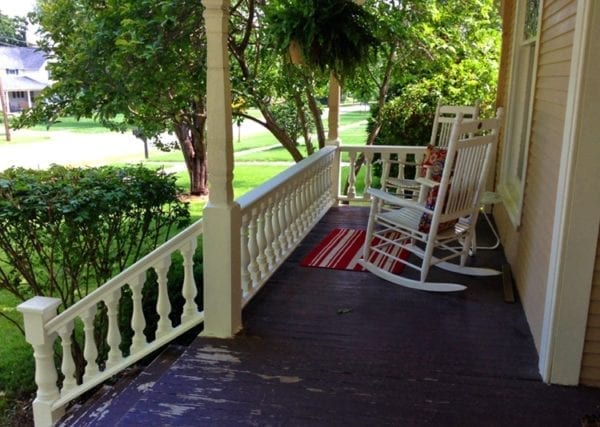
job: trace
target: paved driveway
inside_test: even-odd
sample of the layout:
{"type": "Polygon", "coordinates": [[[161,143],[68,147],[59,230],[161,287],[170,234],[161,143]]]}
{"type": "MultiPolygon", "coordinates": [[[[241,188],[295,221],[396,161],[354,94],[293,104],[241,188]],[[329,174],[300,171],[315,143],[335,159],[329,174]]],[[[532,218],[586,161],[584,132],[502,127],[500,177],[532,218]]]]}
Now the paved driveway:
{"type": "Polygon", "coordinates": [[[8,142],[3,138],[0,142],[0,171],[12,166],[20,166],[30,168],[46,168],[52,163],[67,165],[87,165],[91,166],[120,161],[134,162],[144,160],[144,154],[143,143],[130,133],[123,134],[112,132],[108,133],[92,134],[65,132],[41,132],[26,130],[12,131],[13,138],[18,140],[17,136],[25,136],[33,142],[8,142]]]}

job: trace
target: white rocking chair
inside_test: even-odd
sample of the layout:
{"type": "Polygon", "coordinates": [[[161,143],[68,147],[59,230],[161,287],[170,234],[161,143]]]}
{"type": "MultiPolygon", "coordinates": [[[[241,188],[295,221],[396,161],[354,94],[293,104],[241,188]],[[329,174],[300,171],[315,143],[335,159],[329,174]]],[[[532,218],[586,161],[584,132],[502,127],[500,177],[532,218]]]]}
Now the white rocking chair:
{"type": "MultiPolygon", "coordinates": [[[[449,143],[452,127],[455,120],[461,113],[464,120],[478,120],[480,111],[480,100],[477,100],[474,105],[443,105],[443,99],[439,98],[434,117],[430,139],[429,146],[436,147],[447,147],[449,143]]],[[[405,166],[415,166],[417,176],[422,175],[422,161],[416,161],[410,164],[400,160],[384,160],[382,177],[381,181],[383,184],[382,188],[387,191],[404,196],[411,194],[412,198],[416,199],[419,193],[421,186],[416,180],[405,177],[405,166]],[[398,164],[398,169],[394,177],[391,173],[393,164],[398,164]]]]}
{"type": "Polygon", "coordinates": [[[494,147],[497,142],[501,112],[499,108],[496,118],[481,120],[464,120],[461,114],[455,119],[447,149],[439,149],[434,173],[428,173],[429,178],[416,178],[427,196],[421,201],[403,198],[377,189],[367,189],[372,198],[371,208],[363,252],[363,266],[369,271],[386,280],[410,288],[441,292],[465,290],[463,284],[427,282],[430,267],[436,266],[449,271],[476,276],[497,275],[499,271],[486,268],[467,267],[466,263],[480,209],[482,197],[494,147]],[[372,251],[403,263],[404,265],[420,272],[420,278],[416,280],[392,273],[364,260],[369,260],[372,251]],[[395,257],[389,249],[390,245],[409,252],[409,257],[395,257]],[[456,257],[460,258],[460,264],[447,262],[456,257]],[[390,238],[392,230],[399,237],[390,238]]]}

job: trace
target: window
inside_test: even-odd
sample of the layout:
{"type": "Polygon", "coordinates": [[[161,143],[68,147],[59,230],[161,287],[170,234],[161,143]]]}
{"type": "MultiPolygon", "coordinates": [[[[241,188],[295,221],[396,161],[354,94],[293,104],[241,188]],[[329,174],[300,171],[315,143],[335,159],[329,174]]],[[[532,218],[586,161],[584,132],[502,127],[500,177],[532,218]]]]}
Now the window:
{"type": "Polygon", "coordinates": [[[504,139],[504,154],[500,178],[499,190],[511,221],[517,227],[520,223],[526,173],[527,157],[531,124],[531,115],[535,82],[535,73],[538,41],[540,0],[518,0],[515,20],[513,52],[508,114],[504,139]]]}

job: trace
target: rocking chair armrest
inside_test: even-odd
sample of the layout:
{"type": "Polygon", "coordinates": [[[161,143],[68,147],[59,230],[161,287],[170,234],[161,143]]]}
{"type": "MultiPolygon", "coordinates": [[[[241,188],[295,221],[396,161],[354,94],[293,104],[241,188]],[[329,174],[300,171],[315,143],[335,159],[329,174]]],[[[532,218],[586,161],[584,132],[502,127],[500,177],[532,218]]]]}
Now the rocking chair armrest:
{"type": "Polygon", "coordinates": [[[423,204],[417,202],[411,199],[407,199],[400,197],[394,195],[379,189],[372,188],[368,188],[367,191],[369,195],[373,198],[381,200],[389,204],[401,207],[408,207],[419,210],[424,211],[429,211],[423,204]]]}
{"type": "Polygon", "coordinates": [[[440,182],[424,177],[418,177],[414,180],[416,181],[420,184],[424,186],[429,188],[433,188],[439,186],[440,182]]]}

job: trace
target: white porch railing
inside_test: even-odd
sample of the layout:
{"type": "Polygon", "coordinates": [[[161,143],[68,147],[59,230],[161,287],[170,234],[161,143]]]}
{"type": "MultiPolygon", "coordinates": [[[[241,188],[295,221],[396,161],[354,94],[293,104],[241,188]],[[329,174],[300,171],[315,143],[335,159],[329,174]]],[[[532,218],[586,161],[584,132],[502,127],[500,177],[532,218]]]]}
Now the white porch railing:
{"type": "Polygon", "coordinates": [[[242,218],[241,235],[241,248],[242,290],[243,306],[247,303],[334,203],[335,199],[332,183],[336,147],[327,147],[296,164],[266,183],[249,192],[237,200],[240,206],[242,218]]]}
{"type": "MultiPolygon", "coordinates": [[[[415,159],[420,160],[425,152],[426,147],[418,146],[371,146],[349,145],[347,146],[340,146],[340,161],[339,172],[347,170],[347,191],[343,194],[338,195],[338,201],[346,202],[361,201],[369,201],[369,196],[364,190],[373,185],[373,167],[376,161],[380,164],[382,169],[381,176],[386,177],[390,176],[390,172],[391,160],[396,161],[399,167],[395,177],[404,178],[405,171],[402,165],[414,163],[415,159]],[[357,186],[358,182],[355,172],[356,166],[360,158],[363,163],[362,167],[364,171],[363,180],[361,184],[362,191],[358,193],[357,186]]],[[[345,186],[345,183],[340,180],[340,184],[345,186]]]]}
{"type": "MultiPolygon", "coordinates": [[[[36,369],[35,379],[38,388],[33,407],[35,424],[39,427],[52,425],[64,412],[65,405],[82,394],[204,321],[204,312],[195,303],[197,289],[193,274],[193,256],[202,232],[202,221],[198,221],[75,304],[57,315],[60,299],[37,296],[17,307],[24,316],[27,341],[33,346],[36,369]],[[171,307],[167,290],[167,275],[173,254],[178,252],[183,256],[184,278],[182,293],[185,302],[180,324],[174,327],[170,319],[171,307]],[[159,318],[154,340],[148,342],[144,333],[146,322],[142,308],[142,288],[149,269],[156,271],[158,279],[158,300],[155,311],[159,318]],[[124,288],[130,288],[133,302],[133,311],[130,323],[133,334],[129,355],[124,357],[120,349],[121,335],[118,324],[119,302],[124,288]],[[106,363],[101,366],[97,364],[98,344],[95,339],[94,320],[100,304],[106,307],[108,322],[108,331],[105,344],[110,348],[106,363]],[[77,321],[83,325],[85,370],[81,384],[76,382],[71,336],[77,321]],[[58,338],[62,349],[62,360],[58,371],[54,362],[54,344],[58,338]],[[61,389],[57,385],[59,374],[64,378],[61,389]]],[[[372,183],[372,164],[376,153],[385,161],[393,153],[403,159],[410,154],[422,154],[424,147],[352,146],[328,146],[238,199],[241,212],[241,269],[242,307],[252,298],[332,205],[339,201],[367,201],[366,193],[358,194],[354,167],[361,153],[365,159],[364,189],[372,183]],[[340,170],[348,167],[348,195],[340,195],[340,170]]]]}

